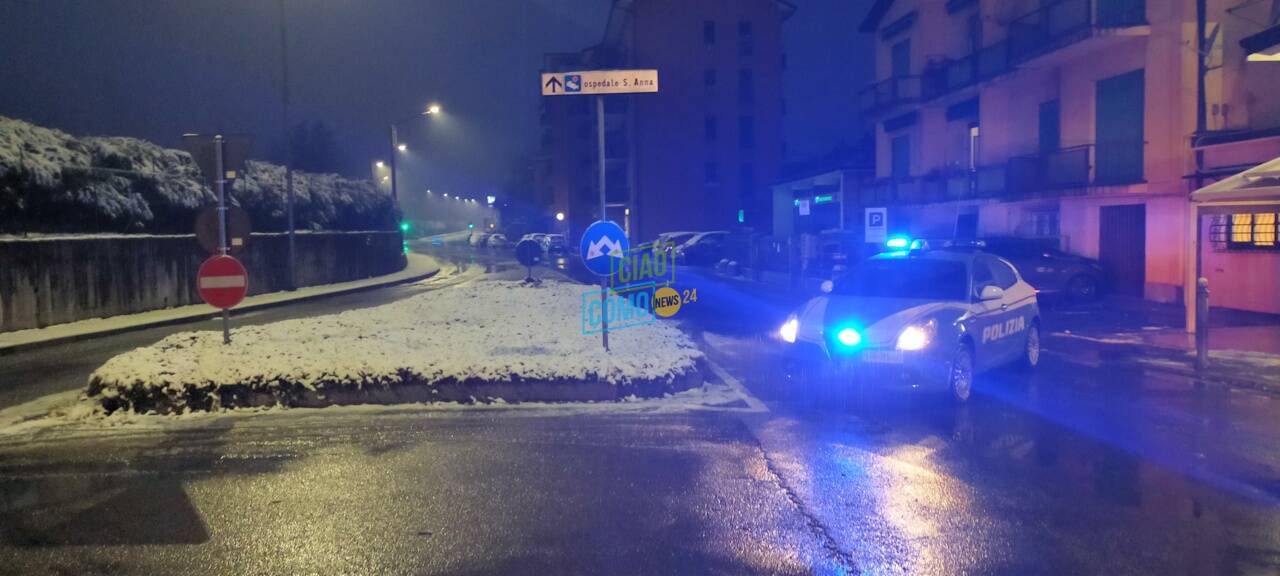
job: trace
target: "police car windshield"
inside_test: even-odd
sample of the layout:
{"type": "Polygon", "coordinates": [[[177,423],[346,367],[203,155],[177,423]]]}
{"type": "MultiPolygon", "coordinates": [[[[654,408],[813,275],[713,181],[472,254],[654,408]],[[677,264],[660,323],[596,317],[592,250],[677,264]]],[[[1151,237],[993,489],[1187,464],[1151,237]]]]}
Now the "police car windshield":
{"type": "Polygon", "coordinates": [[[967,292],[967,275],[965,265],[957,260],[912,259],[868,260],[834,283],[833,294],[859,297],[940,300],[965,300],[967,292]]]}

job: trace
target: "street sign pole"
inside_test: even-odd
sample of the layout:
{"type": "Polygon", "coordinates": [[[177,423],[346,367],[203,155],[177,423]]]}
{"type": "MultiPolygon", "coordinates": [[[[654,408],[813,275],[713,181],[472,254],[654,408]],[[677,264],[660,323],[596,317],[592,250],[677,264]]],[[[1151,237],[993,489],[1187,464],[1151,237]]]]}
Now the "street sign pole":
{"type": "MultiPolygon", "coordinates": [[[[225,256],[228,252],[226,222],[226,215],[227,211],[225,194],[226,174],[224,166],[224,138],[218,134],[215,138],[215,151],[217,176],[216,183],[218,194],[219,245],[221,254],[225,256]]],[[[224,344],[230,344],[229,311],[223,308],[222,313],[223,337],[224,344]]]]}
{"type": "MultiPolygon", "coordinates": [[[[604,99],[603,95],[596,95],[598,149],[599,161],[599,176],[598,174],[601,213],[600,221],[608,220],[606,202],[606,188],[607,182],[606,175],[605,114],[604,99]]],[[[608,277],[604,275],[601,279],[602,344],[605,351],[609,351],[608,334],[607,309],[608,277]]]]}
{"type": "MultiPolygon", "coordinates": [[[[601,70],[546,72],[541,75],[541,90],[543,96],[596,96],[596,104],[599,169],[600,218],[596,224],[608,222],[606,188],[607,184],[605,132],[605,104],[603,94],[658,93],[658,71],[654,69],[625,70],[621,69],[601,70]]],[[[591,270],[601,277],[602,344],[608,352],[608,334],[607,309],[609,277],[613,271],[591,270]]],[[[625,232],[618,231],[622,234],[620,242],[627,242],[625,232]]],[[[608,239],[603,237],[596,240],[608,239]]]]}

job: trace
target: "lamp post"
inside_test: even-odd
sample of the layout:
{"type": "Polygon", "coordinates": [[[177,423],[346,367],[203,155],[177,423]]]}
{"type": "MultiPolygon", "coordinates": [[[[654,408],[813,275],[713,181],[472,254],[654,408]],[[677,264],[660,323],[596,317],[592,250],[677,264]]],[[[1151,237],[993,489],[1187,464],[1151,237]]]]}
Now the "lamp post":
{"type": "Polygon", "coordinates": [[[295,198],[292,169],[293,157],[292,144],[289,133],[290,127],[290,99],[288,73],[288,46],[287,17],[285,0],[279,0],[280,23],[282,108],[282,133],[285,149],[285,169],[288,254],[288,289],[292,291],[297,289],[295,234],[295,198]]]}
{"type": "Polygon", "coordinates": [[[407,152],[407,146],[399,142],[398,135],[397,124],[409,121],[417,118],[421,116],[434,116],[440,114],[442,110],[440,104],[430,104],[425,110],[419,114],[405,118],[389,124],[390,142],[390,173],[391,191],[393,199],[398,199],[397,168],[397,155],[407,152]]]}

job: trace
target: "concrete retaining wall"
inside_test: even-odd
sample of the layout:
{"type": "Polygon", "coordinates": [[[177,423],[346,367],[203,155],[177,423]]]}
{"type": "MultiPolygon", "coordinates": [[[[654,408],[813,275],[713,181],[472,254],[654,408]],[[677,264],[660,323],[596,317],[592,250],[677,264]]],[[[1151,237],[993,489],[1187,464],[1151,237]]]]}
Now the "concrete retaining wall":
{"type": "MultiPolygon", "coordinates": [[[[47,326],[75,321],[201,303],[195,284],[196,271],[207,256],[192,236],[121,236],[104,236],[0,240],[0,332],[47,326]]],[[[405,265],[400,232],[327,232],[296,235],[299,287],[355,280],[400,271],[405,265]]],[[[287,237],[283,234],[254,234],[249,246],[239,257],[249,271],[249,294],[277,292],[287,287],[287,237]]]]}

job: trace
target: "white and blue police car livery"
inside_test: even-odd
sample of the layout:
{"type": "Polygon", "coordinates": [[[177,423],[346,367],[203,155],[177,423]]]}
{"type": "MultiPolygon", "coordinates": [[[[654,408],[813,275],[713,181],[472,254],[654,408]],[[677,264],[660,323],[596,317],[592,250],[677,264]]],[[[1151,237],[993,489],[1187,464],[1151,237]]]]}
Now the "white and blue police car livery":
{"type": "Polygon", "coordinates": [[[791,373],[812,373],[815,368],[848,380],[851,385],[947,390],[960,402],[969,399],[976,373],[1007,364],[1035,367],[1040,357],[1040,321],[1036,292],[1007,260],[980,251],[956,248],[904,250],[877,255],[823,286],[824,295],[809,300],[782,325],[777,334],[784,344],[791,373]]]}

